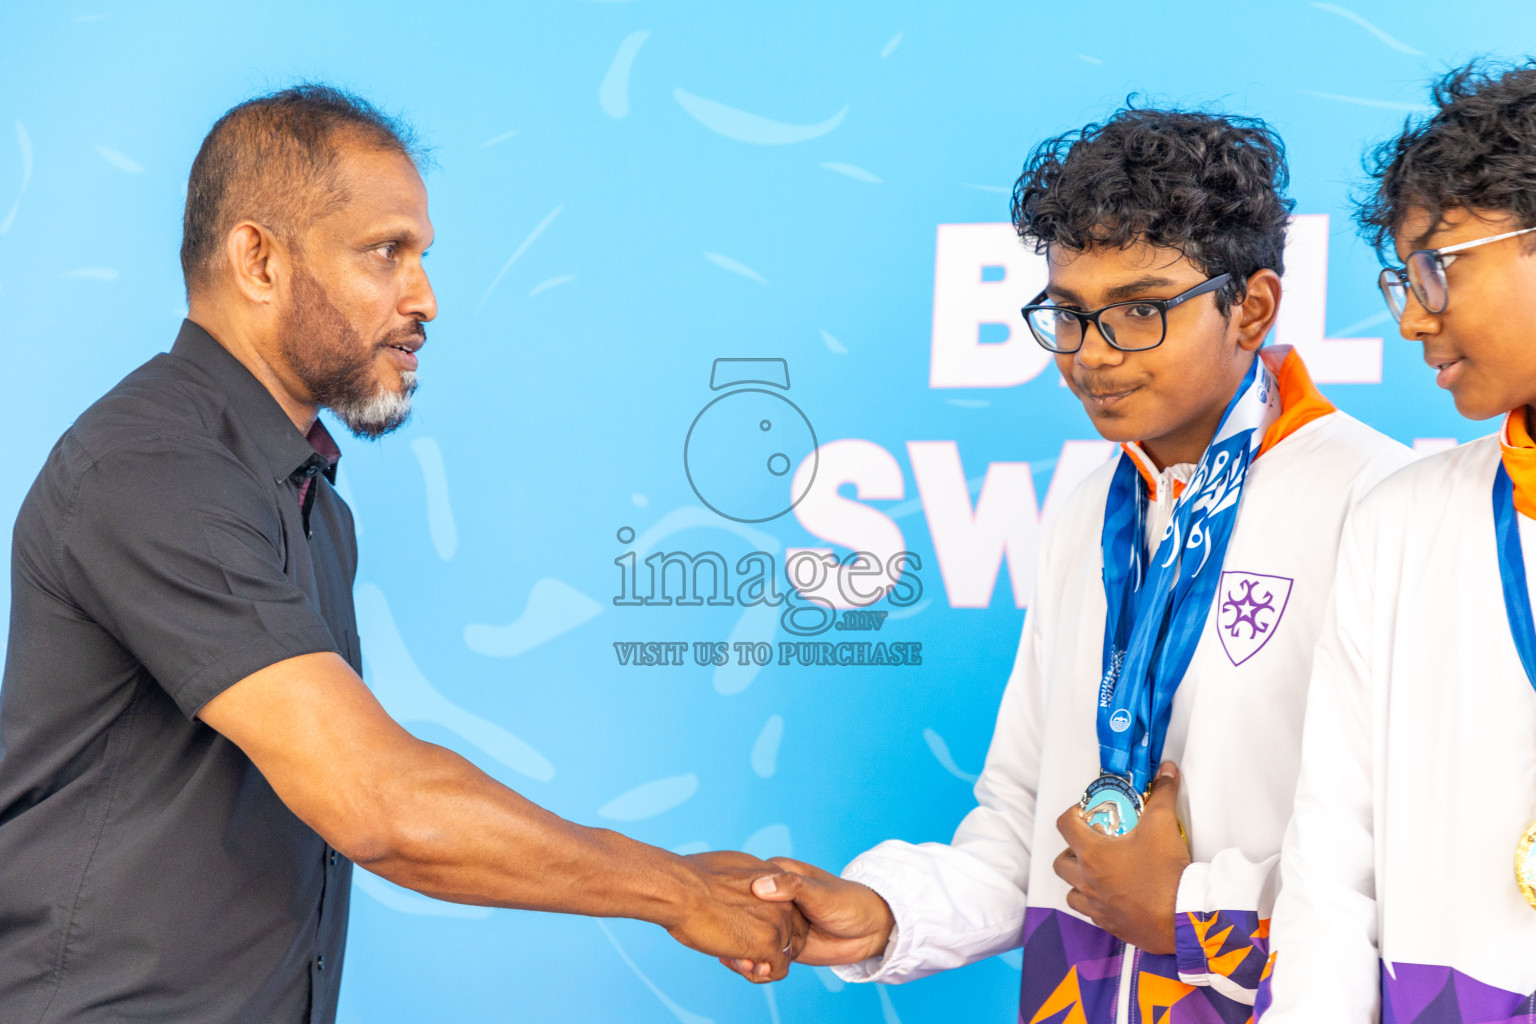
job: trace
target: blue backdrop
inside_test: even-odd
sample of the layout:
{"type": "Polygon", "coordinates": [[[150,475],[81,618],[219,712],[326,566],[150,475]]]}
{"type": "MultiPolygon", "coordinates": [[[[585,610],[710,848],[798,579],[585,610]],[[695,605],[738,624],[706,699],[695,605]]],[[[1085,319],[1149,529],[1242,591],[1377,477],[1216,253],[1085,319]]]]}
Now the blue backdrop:
{"type": "MultiPolygon", "coordinates": [[[[727,848],[800,856],[835,870],[879,839],[945,840],[968,805],[1023,616],[1041,505],[1105,455],[1084,414],[1006,314],[1031,296],[1040,267],[1009,238],[1006,196],[1028,147],[1043,137],[1107,114],[1128,94],[1267,117],[1288,140],[1298,214],[1279,340],[1299,344],[1336,404],[1404,440],[1470,438],[1490,428],[1460,421],[1411,346],[1396,339],[1374,286],[1376,264],[1346,220],[1363,144],[1390,132],[1424,101],[1423,79],[1452,62],[1536,37],[1536,8],[1521,0],[1446,6],[1442,1],[1074,3],[585,2],[202,5],[96,0],[69,5],[10,1],[0,9],[0,296],[10,327],[0,517],[9,522],[52,443],[82,407],[171,340],[185,308],[176,258],[186,170],[211,121],[241,98],[306,77],[341,83],[410,118],[436,149],[428,184],[438,241],[428,266],[442,307],[424,352],[416,418],[382,443],[346,442],[341,487],[357,513],[362,554],[358,604],[370,681],[391,713],[558,813],[680,851],[727,848]],[[816,569],[792,549],[868,550],[870,573],[842,577],[865,592],[899,574],[904,585],[841,629],[796,637],[771,606],[720,603],[762,564],[816,569]],[[881,653],[921,665],[781,665],[779,642],[884,642],[881,653]],[[731,579],[712,604],[689,605],[673,551],[699,557],[701,591],[722,565],[731,579]],[[637,665],[662,642],[682,643],[682,665],[637,665]],[[695,664],[693,643],[725,644],[727,665],[695,664]],[[754,369],[716,359],[783,359],[754,369]]],[[[775,988],[753,988],[647,925],[448,906],[358,873],[342,1021],[915,1022],[1011,1019],[1019,971],[1007,957],[895,990],[841,985],[829,972],[800,968],[775,988]]],[[[815,606],[800,598],[799,630],[817,626],[815,606]]]]}

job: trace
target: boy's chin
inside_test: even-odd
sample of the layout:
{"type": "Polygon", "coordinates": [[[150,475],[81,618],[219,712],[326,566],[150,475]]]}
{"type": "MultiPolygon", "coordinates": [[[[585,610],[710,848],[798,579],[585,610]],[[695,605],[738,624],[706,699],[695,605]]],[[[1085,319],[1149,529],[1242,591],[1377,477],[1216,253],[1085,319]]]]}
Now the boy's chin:
{"type": "Polygon", "coordinates": [[[1142,438],[1142,433],[1135,429],[1135,424],[1126,417],[1111,415],[1090,413],[1089,418],[1099,436],[1103,439],[1117,444],[1139,442],[1142,438]]]}
{"type": "Polygon", "coordinates": [[[1452,391],[1452,396],[1455,407],[1460,416],[1474,422],[1485,421],[1505,414],[1523,403],[1513,399],[1506,404],[1497,398],[1493,398],[1474,392],[1460,392],[1452,391]]]}

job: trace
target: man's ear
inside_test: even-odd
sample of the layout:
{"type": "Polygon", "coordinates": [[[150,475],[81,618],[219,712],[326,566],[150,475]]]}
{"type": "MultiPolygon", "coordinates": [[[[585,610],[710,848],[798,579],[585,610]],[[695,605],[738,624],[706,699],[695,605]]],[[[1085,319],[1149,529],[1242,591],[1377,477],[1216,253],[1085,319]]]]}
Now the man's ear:
{"type": "Polygon", "coordinates": [[[226,253],[234,286],[250,303],[268,307],[275,301],[279,289],[286,286],[288,274],[288,250],[270,229],[254,221],[244,220],[235,225],[226,237],[226,253]]]}
{"type": "Polygon", "coordinates": [[[1263,269],[1256,272],[1247,279],[1246,294],[1242,302],[1233,307],[1233,322],[1237,330],[1237,343],[1245,351],[1255,351],[1260,348],[1273,326],[1278,314],[1282,292],[1281,278],[1273,270],[1263,269]]]}

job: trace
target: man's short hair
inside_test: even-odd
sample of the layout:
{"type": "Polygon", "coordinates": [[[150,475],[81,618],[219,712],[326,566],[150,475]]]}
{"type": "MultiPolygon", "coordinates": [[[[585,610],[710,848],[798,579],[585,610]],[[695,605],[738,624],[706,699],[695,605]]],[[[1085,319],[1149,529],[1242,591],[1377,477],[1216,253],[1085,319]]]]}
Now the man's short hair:
{"type": "Polygon", "coordinates": [[[1127,107],[1100,123],[1093,123],[1043,142],[1029,156],[1013,191],[1012,218],[1021,237],[1043,255],[1052,244],[1075,252],[1103,246],[1126,248],[1141,242],[1177,250],[1210,277],[1230,272],[1234,279],[1215,294],[1222,315],[1245,294],[1247,277],[1264,268],[1283,274],[1283,256],[1288,219],[1295,202],[1283,196],[1289,180],[1282,140],[1263,120],[1193,111],[1127,107]]]}
{"type": "Polygon", "coordinates": [[[397,152],[419,163],[424,156],[410,127],[400,120],[387,116],[362,98],[325,84],[304,83],[246,101],[230,109],[213,125],[194,160],[188,181],[181,260],[188,292],[210,280],[222,256],[225,238],[236,223],[248,219],[261,224],[294,245],[307,226],[350,200],[338,170],[344,146],[355,144],[397,152]]]}
{"type": "Polygon", "coordinates": [[[1477,60],[1449,71],[1431,87],[1436,110],[1424,117],[1408,117],[1400,134],[1376,146],[1366,157],[1366,170],[1374,180],[1374,188],[1358,197],[1356,219],[1363,235],[1382,257],[1394,261],[1393,236],[1410,208],[1422,208],[1432,216],[1427,234],[1439,227],[1447,210],[1464,207],[1512,214],[1523,228],[1536,225],[1536,60],[1511,65],[1477,60]]]}

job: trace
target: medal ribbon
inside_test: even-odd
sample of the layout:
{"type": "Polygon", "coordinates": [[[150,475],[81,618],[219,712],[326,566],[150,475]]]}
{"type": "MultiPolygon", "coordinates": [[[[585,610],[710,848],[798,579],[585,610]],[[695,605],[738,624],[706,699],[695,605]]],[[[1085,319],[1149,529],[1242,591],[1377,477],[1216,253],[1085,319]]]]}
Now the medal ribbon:
{"type": "MultiPolygon", "coordinates": [[[[1536,633],[1519,529],[1520,514],[1530,515],[1530,493],[1526,490],[1517,493],[1505,459],[1513,461],[1525,485],[1531,452],[1529,433],[1524,423],[1525,409],[1510,414],[1504,433],[1516,443],[1502,445],[1503,455],[1495,473],[1492,495],[1496,544],[1506,615],[1514,643],[1528,681],[1536,688],[1536,633]]],[[[1516,884],[1526,901],[1536,908],[1536,823],[1525,831],[1516,847],[1515,862],[1516,884]]]]}
{"type": "Polygon", "coordinates": [[[1123,452],[1110,485],[1102,534],[1104,588],[1108,606],[1097,722],[1102,771],[1129,778],[1138,792],[1145,792],[1162,754],[1175,692],[1192,658],[1215,595],[1249,464],[1260,448],[1270,407],[1278,401],[1278,382],[1257,356],[1227,407],[1214,437],[1177,502],[1150,562],[1144,549],[1148,491],[1131,457],[1123,452]]]}
{"type": "Polygon", "coordinates": [[[1533,618],[1517,515],[1515,507],[1513,481],[1501,460],[1495,475],[1492,498],[1499,567],[1506,613],[1516,648],[1529,681],[1536,687],[1536,623],[1533,618]]]}

